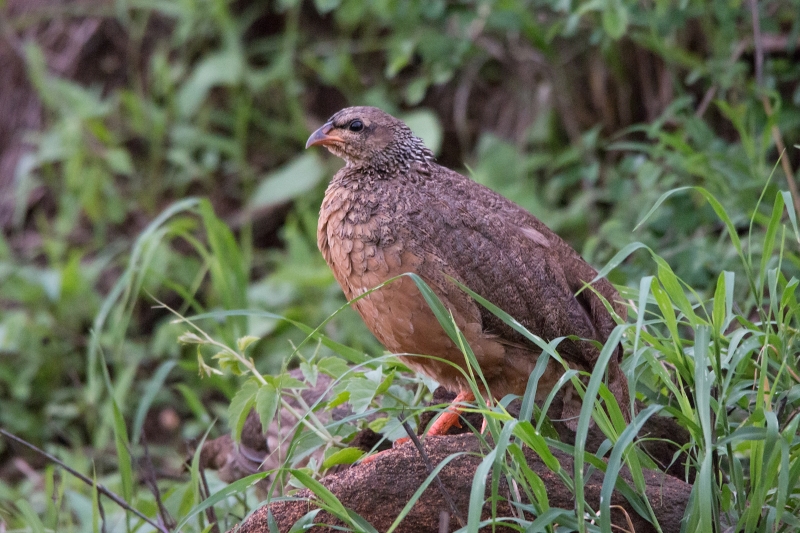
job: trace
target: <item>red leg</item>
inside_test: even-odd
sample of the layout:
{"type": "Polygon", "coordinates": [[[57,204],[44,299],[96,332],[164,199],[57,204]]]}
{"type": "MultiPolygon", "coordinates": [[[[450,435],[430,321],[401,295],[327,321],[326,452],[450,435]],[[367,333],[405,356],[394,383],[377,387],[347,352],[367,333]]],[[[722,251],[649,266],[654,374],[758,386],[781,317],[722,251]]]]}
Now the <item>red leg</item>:
{"type": "Polygon", "coordinates": [[[464,409],[458,406],[458,403],[475,401],[475,397],[471,391],[461,391],[453,401],[446,411],[440,415],[427,432],[427,435],[444,435],[452,426],[461,427],[459,420],[460,414],[464,409]]]}
{"type": "MultiPolygon", "coordinates": [[[[457,404],[464,402],[470,402],[476,399],[471,391],[461,391],[449,406],[446,411],[441,414],[431,426],[426,435],[445,435],[451,426],[461,427],[459,420],[460,414],[464,409],[457,404]]],[[[360,459],[360,463],[365,464],[373,461],[382,453],[389,450],[383,451],[360,459]]],[[[394,447],[410,440],[407,436],[394,441],[394,447]]]]}

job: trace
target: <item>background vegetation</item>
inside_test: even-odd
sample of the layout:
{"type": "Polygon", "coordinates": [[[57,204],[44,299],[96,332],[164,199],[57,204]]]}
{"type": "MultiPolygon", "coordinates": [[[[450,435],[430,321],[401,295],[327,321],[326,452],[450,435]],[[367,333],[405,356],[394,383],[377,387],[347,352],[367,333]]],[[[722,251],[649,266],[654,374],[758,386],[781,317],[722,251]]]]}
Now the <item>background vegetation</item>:
{"type": "MultiPolygon", "coordinates": [[[[153,472],[170,515],[194,532],[209,528],[198,504],[225,486],[212,478],[204,490],[195,469],[185,472],[186,444],[236,428],[263,385],[288,365],[340,376],[343,370],[328,357],[339,355],[356,362],[383,352],[350,308],[341,309],[308,343],[305,336],[346,303],[315,246],[316,214],[326,182],[340,163],[322,153],[301,150],[310,131],[336,110],[350,104],[377,105],[406,119],[446,163],[522,204],[572,243],[596,267],[616,267],[607,274],[632,299],[631,324],[626,334],[627,371],[640,394],[678,417],[695,438],[689,451],[699,476],[686,530],[708,531],[723,518],[745,530],[788,531],[799,526],[797,481],[800,476],[797,277],[800,264],[796,218],[800,120],[800,5],[797,1],[729,2],[499,0],[483,2],[333,0],[260,2],[208,0],[26,2],[9,0],[2,5],[0,54],[7,66],[0,88],[4,128],[0,133],[0,427],[42,447],[78,471],[108,486],[149,517],[157,516],[158,503],[144,480],[153,472]],[[208,338],[175,317],[206,314],[197,324],[208,338]]],[[[149,530],[150,526],[106,500],[101,510],[90,487],[8,439],[0,439],[0,530],[149,530]]],[[[383,408],[386,423],[400,400],[418,404],[426,389],[417,378],[395,376],[396,363],[383,358],[370,373],[347,375],[348,386],[363,393],[355,411],[383,408]]],[[[222,528],[231,526],[256,504],[254,493],[238,488],[214,505],[222,528]]],[[[357,427],[356,421],[305,447],[333,450],[357,427]]],[[[260,412],[269,411],[271,394],[262,394],[260,412]]],[[[391,436],[398,427],[373,425],[391,436]]]]}

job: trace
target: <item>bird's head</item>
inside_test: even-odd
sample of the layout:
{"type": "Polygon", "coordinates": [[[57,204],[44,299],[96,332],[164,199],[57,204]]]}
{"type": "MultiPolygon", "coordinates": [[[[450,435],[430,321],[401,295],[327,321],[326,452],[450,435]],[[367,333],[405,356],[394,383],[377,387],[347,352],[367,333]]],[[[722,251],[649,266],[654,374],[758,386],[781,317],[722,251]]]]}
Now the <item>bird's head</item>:
{"type": "Polygon", "coordinates": [[[345,108],[335,114],[309,137],[305,148],[318,145],[324,146],[333,154],[345,160],[348,165],[362,167],[370,166],[380,170],[408,170],[412,161],[423,163],[433,160],[433,154],[411,131],[406,124],[378,108],[364,106],[345,108]]]}

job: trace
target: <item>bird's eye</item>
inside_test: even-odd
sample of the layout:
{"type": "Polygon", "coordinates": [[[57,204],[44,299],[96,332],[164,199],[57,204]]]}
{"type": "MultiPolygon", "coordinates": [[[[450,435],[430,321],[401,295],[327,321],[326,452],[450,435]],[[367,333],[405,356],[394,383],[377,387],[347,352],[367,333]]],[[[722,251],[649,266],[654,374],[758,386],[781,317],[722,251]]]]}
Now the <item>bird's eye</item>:
{"type": "Polygon", "coordinates": [[[356,120],[351,121],[349,125],[349,130],[354,132],[358,132],[362,130],[364,126],[362,122],[362,121],[356,119],[356,120]]]}

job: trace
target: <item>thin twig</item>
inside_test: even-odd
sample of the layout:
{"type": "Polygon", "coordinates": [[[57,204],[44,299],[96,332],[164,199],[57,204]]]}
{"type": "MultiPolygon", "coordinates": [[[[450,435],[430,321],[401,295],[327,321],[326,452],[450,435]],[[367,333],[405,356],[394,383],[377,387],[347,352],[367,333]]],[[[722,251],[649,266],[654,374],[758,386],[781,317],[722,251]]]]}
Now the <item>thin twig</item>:
{"type": "Polygon", "coordinates": [[[104,508],[101,500],[98,496],[97,500],[98,512],[100,517],[101,523],[101,533],[107,533],[106,520],[104,508]]]}
{"type": "MultiPolygon", "coordinates": [[[[207,519],[213,525],[209,533],[220,533],[219,522],[215,511],[214,506],[209,506],[206,510],[207,519]]],[[[207,480],[205,473],[205,469],[201,464],[200,469],[200,476],[205,494],[204,499],[210,497],[211,495],[207,480]]]]}
{"type": "Polygon", "coordinates": [[[755,69],[756,83],[759,88],[763,87],[763,69],[764,51],[761,37],[760,22],[757,0],[750,0],[751,13],[753,29],[753,34],[755,53],[755,69]]]}
{"type": "MultiPolygon", "coordinates": [[[[753,31],[756,81],[758,89],[762,91],[761,98],[764,109],[768,118],[771,119],[773,115],[773,110],[771,104],[767,95],[763,93],[763,73],[764,51],[761,34],[757,0],[750,0],[753,31]]],[[[800,215],[800,194],[794,177],[794,173],[786,153],[786,147],[777,124],[773,124],[771,128],[771,134],[778,150],[782,168],[784,172],[796,212],[800,215]]]]}
{"type": "MultiPolygon", "coordinates": [[[[786,35],[766,34],[761,33],[759,39],[753,39],[749,37],[740,41],[735,48],[729,59],[727,64],[732,67],[741,57],[745,52],[752,48],[756,57],[756,78],[759,79],[759,69],[761,69],[761,75],[763,78],[763,58],[767,53],[774,52],[787,52],[790,47],[794,48],[800,46],[800,39],[796,39],[791,42],[786,35]],[[760,54],[761,60],[757,59],[760,54]]],[[[719,85],[715,84],[708,89],[694,115],[699,119],[703,115],[719,89],[719,85]]]]}
{"type": "MultiPolygon", "coordinates": [[[[433,472],[433,466],[422,445],[418,438],[406,420],[400,420],[405,430],[419,452],[426,467],[429,474],[433,472]]],[[[435,479],[440,490],[446,502],[451,509],[453,514],[458,521],[461,527],[466,527],[466,523],[460,513],[452,497],[437,474],[436,474],[435,479]]]]}
{"type": "Polygon", "coordinates": [[[450,515],[446,510],[441,510],[439,516],[439,533],[449,533],[449,525],[450,515]]]}
{"type": "Polygon", "coordinates": [[[124,499],[108,489],[103,485],[96,482],[73,469],[56,457],[15,435],[1,428],[0,429],[0,434],[11,440],[20,444],[34,451],[62,468],[88,485],[95,487],[97,491],[110,499],[119,506],[135,515],[152,526],[157,530],[163,533],[170,533],[168,530],[128,504],[124,499]]]}
{"type": "Polygon", "coordinates": [[[153,494],[157,505],[160,519],[167,529],[172,529],[177,525],[165,507],[162,500],[159,488],[158,489],[156,472],[149,453],[149,448],[144,429],[142,430],[140,440],[143,446],[144,452],[144,457],[146,464],[145,481],[153,494]]]}
{"type": "MultiPolygon", "coordinates": [[[[776,124],[772,124],[771,131],[772,136],[779,154],[781,165],[784,172],[796,212],[800,215],[800,195],[797,184],[794,178],[794,173],[786,151],[786,147],[782,138],[780,130],[776,124]]],[[[765,112],[768,118],[772,118],[773,110],[769,98],[765,94],[761,97],[765,112]]]]}

